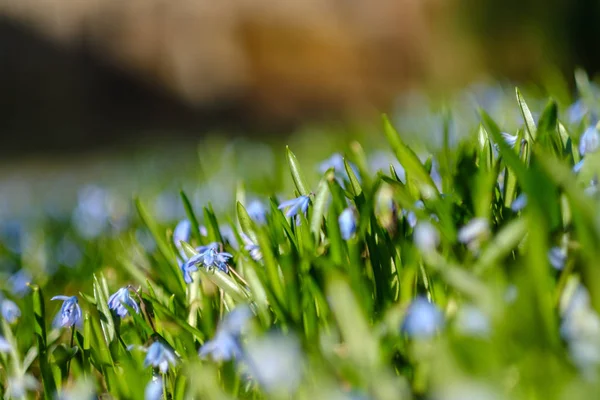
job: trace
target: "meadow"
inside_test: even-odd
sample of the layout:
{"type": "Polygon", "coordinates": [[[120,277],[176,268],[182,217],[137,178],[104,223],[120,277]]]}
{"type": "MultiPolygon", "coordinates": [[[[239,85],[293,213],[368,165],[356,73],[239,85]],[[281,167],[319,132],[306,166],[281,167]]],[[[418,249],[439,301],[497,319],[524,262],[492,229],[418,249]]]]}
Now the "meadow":
{"type": "Polygon", "coordinates": [[[1,296],[0,385],[4,398],[93,399],[418,399],[590,399],[598,393],[600,356],[600,221],[597,216],[600,134],[596,125],[600,91],[578,71],[576,99],[568,103],[515,90],[482,89],[479,94],[435,110],[410,97],[411,110],[382,117],[376,131],[332,149],[341,139],[308,139],[292,141],[289,146],[274,146],[276,171],[263,164],[271,149],[243,153],[243,145],[228,155],[225,147],[205,142],[198,150],[202,172],[192,193],[185,184],[162,199],[163,211],[141,193],[131,202],[115,201],[100,187],[88,186],[68,217],[45,212],[28,231],[15,222],[0,228],[1,296]],[[315,161],[315,148],[332,150],[332,157],[315,161]],[[236,160],[237,168],[220,169],[228,160],[236,160]]]}

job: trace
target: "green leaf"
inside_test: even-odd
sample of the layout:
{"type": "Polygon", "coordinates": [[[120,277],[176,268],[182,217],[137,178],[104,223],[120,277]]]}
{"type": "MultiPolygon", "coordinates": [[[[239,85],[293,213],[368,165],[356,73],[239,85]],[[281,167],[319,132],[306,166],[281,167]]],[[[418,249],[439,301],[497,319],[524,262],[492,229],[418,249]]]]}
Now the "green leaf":
{"type": "Polygon", "coordinates": [[[562,142],[557,129],[558,117],[557,103],[551,100],[545,108],[540,118],[537,130],[537,141],[542,147],[556,155],[561,157],[563,153],[562,142]]]}
{"type": "Polygon", "coordinates": [[[355,197],[359,197],[362,192],[362,189],[360,183],[353,170],[346,159],[344,159],[344,163],[346,171],[348,175],[353,193],[355,197]]]}
{"type": "Polygon", "coordinates": [[[296,157],[292,151],[286,145],[286,151],[287,155],[288,163],[291,173],[293,180],[297,189],[300,194],[305,196],[310,194],[310,188],[307,183],[302,173],[298,162],[296,157]]]}
{"type": "Polygon", "coordinates": [[[169,286],[170,290],[182,296],[184,295],[185,282],[184,281],[178,266],[175,261],[176,257],[170,245],[166,242],[164,232],[160,230],[154,219],[150,216],[146,209],[139,199],[135,199],[135,204],[141,219],[151,233],[155,241],[160,252],[164,259],[164,263],[159,263],[160,272],[163,277],[165,283],[174,281],[178,284],[169,286]],[[166,265],[166,269],[162,267],[166,265]]]}
{"type": "Polygon", "coordinates": [[[56,393],[56,385],[53,374],[48,361],[49,356],[47,346],[47,338],[45,320],[46,321],[44,300],[41,288],[36,285],[31,285],[33,301],[34,329],[38,350],[38,355],[39,363],[42,379],[44,394],[46,398],[53,398],[56,393]]]}
{"type": "Polygon", "coordinates": [[[311,217],[310,226],[310,230],[314,235],[316,243],[319,241],[322,223],[325,212],[326,204],[330,194],[328,185],[327,181],[333,177],[333,171],[328,171],[318,185],[314,203],[310,217],[311,217]]]}
{"type": "Polygon", "coordinates": [[[236,206],[238,219],[241,228],[245,235],[249,237],[252,241],[256,243],[256,236],[253,229],[254,223],[253,221],[247,212],[244,206],[238,201],[236,206]]]}
{"type": "Polygon", "coordinates": [[[94,273],[93,279],[94,283],[93,288],[97,308],[100,315],[102,330],[105,341],[109,344],[115,339],[115,327],[113,317],[108,306],[108,297],[105,288],[106,283],[105,278],[101,275],[100,281],[94,273]]]}
{"type": "MultiPolygon", "coordinates": [[[[236,302],[246,303],[250,301],[250,296],[232,277],[218,269],[212,271],[208,271],[203,267],[198,267],[202,278],[207,278],[218,286],[227,294],[231,296],[236,302]]],[[[186,253],[190,258],[198,254],[189,244],[182,242],[182,247],[186,253]]]]}
{"type": "Polygon", "coordinates": [[[187,196],[183,190],[181,189],[180,194],[185,210],[188,219],[191,225],[191,232],[192,236],[196,241],[196,243],[201,243],[200,229],[197,218],[193,210],[192,204],[187,196]]]}
{"type": "Polygon", "coordinates": [[[532,114],[518,88],[515,88],[517,100],[523,117],[525,121],[526,131],[527,129],[528,136],[526,140],[531,143],[536,140],[537,130],[535,122],[532,114]]]}
{"type": "Polygon", "coordinates": [[[407,177],[407,182],[409,177],[413,178],[418,184],[420,192],[426,191],[425,194],[430,194],[439,195],[437,188],[430,175],[429,175],[417,156],[402,140],[399,135],[393,127],[387,116],[383,115],[384,132],[397,158],[405,170],[407,177]]]}

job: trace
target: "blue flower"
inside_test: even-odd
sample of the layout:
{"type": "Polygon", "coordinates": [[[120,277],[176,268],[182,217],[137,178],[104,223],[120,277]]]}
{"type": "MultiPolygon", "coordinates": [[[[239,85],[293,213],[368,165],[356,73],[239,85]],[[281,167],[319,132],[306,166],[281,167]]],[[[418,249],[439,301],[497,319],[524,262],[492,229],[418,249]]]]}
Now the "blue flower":
{"type": "Polygon", "coordinates": [[[23,296],[29,292],[29,285],[31,278],[25,269],[21,269],[9,277],[8,282],[11,292],[18,296],[23,296]]]}
{"type": "Polygon", "coordinates": [[[356,219],[353,211],[351,208],[347,208],[339,215],[338,221],[343,240],[349,240],[355,232],[357,227],[356,219]]]}
{"type": "Polygon", "coordinates": [[[184,219],[179,222],[176,226],[173,232],[173,241],[176,246],[181,253],[181,246],[180,242],[189,242],[190,237],[191,233],[191,225],[190,221],[184,219]]]}
{"type": "Polygon", "coordinates": [[[121,318],[125,318],[128,314],[128,309],[123,305],[126,305],[133,309],[139,314],[139,307],[135,300],[132,299],[129,292],[129,287],[123,287],[109,297],[108,301],[108,305],[110,309],[115,311],[117,315],[121,318]]]}
{"type": "Polygon", "coordinates": [[[144,392],[144,400],[161,400],[163,393],[163,388],[162,379],[153,377],[153,378],[147,385],[144,392]]]}
{"type": "Polygon", "coordinates": [[[597,151],[600,146],[600,135],[596,127],[592,126],[587,128],[581,137],[579,143],[579,151],[582,158],[586,154],[593,153],[597,151]]]}
{"type": "Polygon", "coordinates": [[[17,304],[12,301],[8,299],[3,299],[1,305],[1,312],[4,319],[9,323],[13,323],[21,316],[21,312],[17,304]]]}
{"type": "Polygon", "coordinates": [[[289,209],[285,212],[285,216],[289,218],[293,217],[297,215],[299,211],[306,214],[310,201],[309,195],[302,195],[300,197],[286,201],[282,203],[277,208],[281,210],[287,208],[289,209]]]}
{"type": "Polygon", "coordinates": [[[242,350],[238,338],[223,331],[218,331],[212,340],[207,341],[199,350],[199,356],[203,358],[210,356],[215,362],[228,361],[234,358],[239,359],[242,355],[242,350]]]}
{"type": "Polygon", "coordinates": [[[244,248],[248,251],[252,259],[256,261],[260,261],[262,258],[262,253],[260,248],[259,245],[255,244],[248,236],[242,233],[242,238],[245,244],[244,248]]]}
{"type": "Polygon", "coordinates": [[[197,265],[201,264],[208,269],[217,268],[225,273],[229,272],[227,262],[234,256],[226,252],[218,252],[219,244],[213,242],[208,245],[197,248],[198,253],[182,265],[182,269],[186,283],[191,283],[192,281],[191,272],[197,271],[197,265]]]}
{"type": "Polygon", "coordinates": [[[147,350],[147,353],[144,362],[144,367],[152,366],[159,369],[162,374],[166,373],[168,371],[169,365],[175,365],[177,362],[177,357],[173,349],[168,345],[159,340],[153,342],[147,350]]]}
{"type": "Polygon", "coordinates": [[[580,99],[575,102],[567,109],[567,113],[568,119],[571,124],[578,124],[584,117],[586,113],[587,115],[588,110],[582,99],[580,99]]]}
{"type": "Polygon", "coordinates": [[[456,315],[455,326],[458,332],[462,335],[480,337],[487,337],[490,333],[491,330],[489,317],[477,307],[473,305],[468,304],[459,308],[459,309],[456,315]]]}
{"type": "Polygon", "coordinates": [[[254,200],[250,202],[246,208],[246,210],[251,219],[260,224],[266,224],[266,217],[267,211],[263,203],[258,200],[254,200]]]}
{"type": "Polygon", "coordinates": [[[255,379],[262,389],[269,393],[286,394],[285,398],[295,398],[294,393],[301,382],[304,369],[304,360],[299,341],[295,336],[286,336],[278,332],[271,332],[263,336],[249,340],[245,346],[245,360],[251,377],[255,379]]]}
{"type": "Polygon", "coordinates": [[[427,338],[436,334],[444,325],[444,317],[441,311],[436,305],[431,303],[424,297],[416,297],[408,308],[407,312],[401,327],[401,331],[408,336],[413,337],[427,338]]]}
{"type": "Polygon", "coordinates": [[[548,252],[547,256],[550,263],[555,269],[560,270],[564,268],[565,263],[567,259],[567,251],[559,247],[556,246],[551,248],[548,252]]]}
{"type": "Polygon", "coordinates": [[[501,132],[501,135],[504,140],[510,147],[514,148],[517,143],[518,136],[516,135],[512,135],[508,133],[504,132],[501,132]]]}
{"type": "Polygon", "coordinates": [[[573,171],[576,175],[577,174],[580,172],[584,165],[584,160],[583,158],[573,166],[573,171]]]}
{"type": "Polygon", "coordinates": [[[525,208],[527,204],[527,196],[525,193],[521,193],[520,195],[515,198],[511,204],[511,207],[510,207],[513,212],[518,212],[525,208]]]}
{"type": "Polygon", "coordinates": [[[59,312],[56,316],[53,322],[53,327],[57,329],[61,327],[71,327],[76,326],[80,327],[82,322],[82,312],[80,307],[76,296],[70,296],[58,295],[60,296],[55,296],[50,300],[62,300],[63,303],[59,312]]]}
{"type": "Polygon", "coordinates": [[[438,232],[434,226],[430,222],[424,221],[426,222],[420,222],[415,226],[413,234],[413,238],[415,246],[423,253],[429,253],[435,251],[440,241],[440,237],[438,232]]]}
{"type": "Polygon", "coordinates": [[[487,219],[479,217],[471,220],[464,226],[458,231],[458,240],[462,243],[466,244],[468,248],[472,251],[476,251],[479,247],[482,241],[486,239],[490,235],[489,223],[487,219]]]}
{"type": "Polygon", "coordinates": [[[12,347],[10,343],[2,336],[0,336],[0,353],[7,353],[11,351],[12,349],[12,347]]]}
{"type": "Polygon", "coordinates": [[[244,328],[253,316],[251,309],[247,306],[243,305],[237,307],[227,314],[221,322],[213,339],[205,343],[200,349],[199,356],[203,358],[209,356],[216,362],[227,361],[236,358],[238,359],[242,357],[242,351],[239,338],[244,328]]]}

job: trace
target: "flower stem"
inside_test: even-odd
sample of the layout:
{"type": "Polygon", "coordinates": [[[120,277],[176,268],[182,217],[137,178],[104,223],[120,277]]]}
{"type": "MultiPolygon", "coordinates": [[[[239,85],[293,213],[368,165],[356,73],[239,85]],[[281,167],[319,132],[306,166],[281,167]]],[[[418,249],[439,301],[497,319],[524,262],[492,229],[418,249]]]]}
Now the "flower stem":
{"type": "MultiPolygon", "coordinates": [[[[75,325],[72,325],[72,329],[70,343],[70,350],[72,350],[74,343],[75,330],[75,325]]],[[[68,380],[68,378],[70,374],[70,370],[71,360],[73,359],[69,359],[69,360],[67,363],[67,371],[66,376],[68,380]]]]}

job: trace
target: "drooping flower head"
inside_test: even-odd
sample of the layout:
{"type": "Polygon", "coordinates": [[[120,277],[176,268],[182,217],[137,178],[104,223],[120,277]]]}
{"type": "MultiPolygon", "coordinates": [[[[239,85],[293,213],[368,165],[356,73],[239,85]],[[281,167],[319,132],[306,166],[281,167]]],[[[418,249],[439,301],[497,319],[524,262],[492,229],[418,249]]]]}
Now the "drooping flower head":
{"type": "Polygon", "coordinates": [[[458,240],[462,243],[466,244],[468,248],[472,251],[476,251],[480,248],[481,243],[489,237],[490,233],[489,223],[487,219],[483,218],[473,218],[464,226],[458,231],[458,240]]]}
{"type": "Polygon", "coordinates": [[[9,323],[13,323],[21,316],[21,312],[19,308],[16,303],[8,299],[3,299],[1,303],[1,313],[4,319],[9,323]]]}
{"type": "Polygon", "coordinates": [[[596,152],[600,146],[600,134],[595,126],[590,126],[584,132],[580,139],[579,146],[579,152],[582,157],[587,154],[596,152]]]}
{"type": "Polygon", "coordinates": [[[2,336],[0,336],[0,353],[7,353],[11,351],[12,349],[12,347],[10,343],[2,336]]]}
{"type": "Polygon", "coordinates": [[[439,232],[437,230],[430,222],[426,221],[417,223],[414,229],[413,238],[415,246],[423,253],[429,253],[435,250],[439,244],[440,240],[439,232]]]}
{"type": "Polygon", "coordinates": [[[242,233],[242,238],[245,244],[244,247],[249,253],[252,259],[256,261],[258,261],[262,259],[262,253],[260,248],[259,245],[255,244],[248,236],[242,233]]]}
{"type": "Polygon", "coordinates": [[[191,222],[185,219],[179,222],[176,226],[173,232],[173,241],[175,245],[181,253],[182,251],[180,242],[189,242],[190,237],[191,233],[191,222]]]}
{"type": "Polygon", "coordinates": [[[357,224],[356,219],[354,212],[351,208],[346,208],[340,215],[338,219],[341,235],[344,240],[349,240],[355,232],[357,228],[357,224]]]}
{"type": "Polygon", "coordinates": [[[302,213],[306,213],[310,202],[310,197],[307,195],[303,195],[301,196],[284,202],[279,205],[278,209],[282,210],[287,208],[285,215],[286,217],[291,218],[297,215],[301,211],[302,213]]]}
{"type": "Polygon", "coordinates": [[[115,311],[120,318],[124,318],[128,315],[128,311],[125,305],[133,309],[139,314],[139,307],[136,301],[130,296],[129,287],[123,287],[109,297],[108,301],[108,305],[110,309],[115,311]]]}
{"type": "Polygon", "coordinates": [[[442,328],[444,324],[444,317],[440,309],[435,304],[431,303],[424,297],[418,297],[413,300],[408,309],[400,330],[409,337],[422,338],[427,338],[432,336],[442,328]]]}
{"type": "Polygon", "coordinates": [[[57,329],[61,327],[71,327],[76,326],[80,327],[82,322],[82,312],[80,307],[76,296],[70,296],[58,295],[60,296],[55,296],[50,300],[62,300],[63,303],[59,312],[56,316],[53,322],[53,327],[57,329]]]}
{"type": "Polygon", "coordinates": [[[163,393],[163,387],[162,380],[158,377],[153,377],[151,381],[147,385],[144,392],[144,400],[161,400],[163,393]]]}
{"type": "Polygon", "coordinates": [[[266,224],[266,216],[267,212],[266,208],[261,201],[257,200],[252,200],[245,209],[252,220],[259,224],[266,224]]]}
{"type": "Polygon", "coordinates": [[[521,193],[520,195],[515,198],[511,204],[511,210],[514,212],[518,212],[524,209],[527,204],[528,199],[526,194],[525,193],[521,193]]]}
{"type": "Polygon", "coordinates": [[[164,343],[160,340],[155,340],[150,346],[147,350],[147,353],[144,362],[144,367],[152,366],[159,369],[162,374],[166,373],[170,365],[176,365],[178,360],[176,355],[173,349],[168,344],[164,343]]]}
{"type": "Polygon", "coordinates": [[[216,268],[226,273],[229,271],[228,262],[233,256],[232,254],[225,252],[220,252],[219,249],[220,245],[215,242],[197,248],[198,253],[182,264],[181,268],[184,275],[184,279],[187,284],[192,282],[191,272],[194,272],[198,270],[197,265],[201,265],[210,270],[216,268]]]}
{"type": "Polygon", "coordinates": [[[200,349],[199,356],[203,358],[210,356],[213,360],[218,362],[230,360],[234,358],[239,359],[242,355],[242,351],[240,341],[240,336],[243,330],[253,315],[251,309],[247,306],[243,305],[237,307],[227,314],[220,323],[214,338],[206,342],[200,349]]]}

